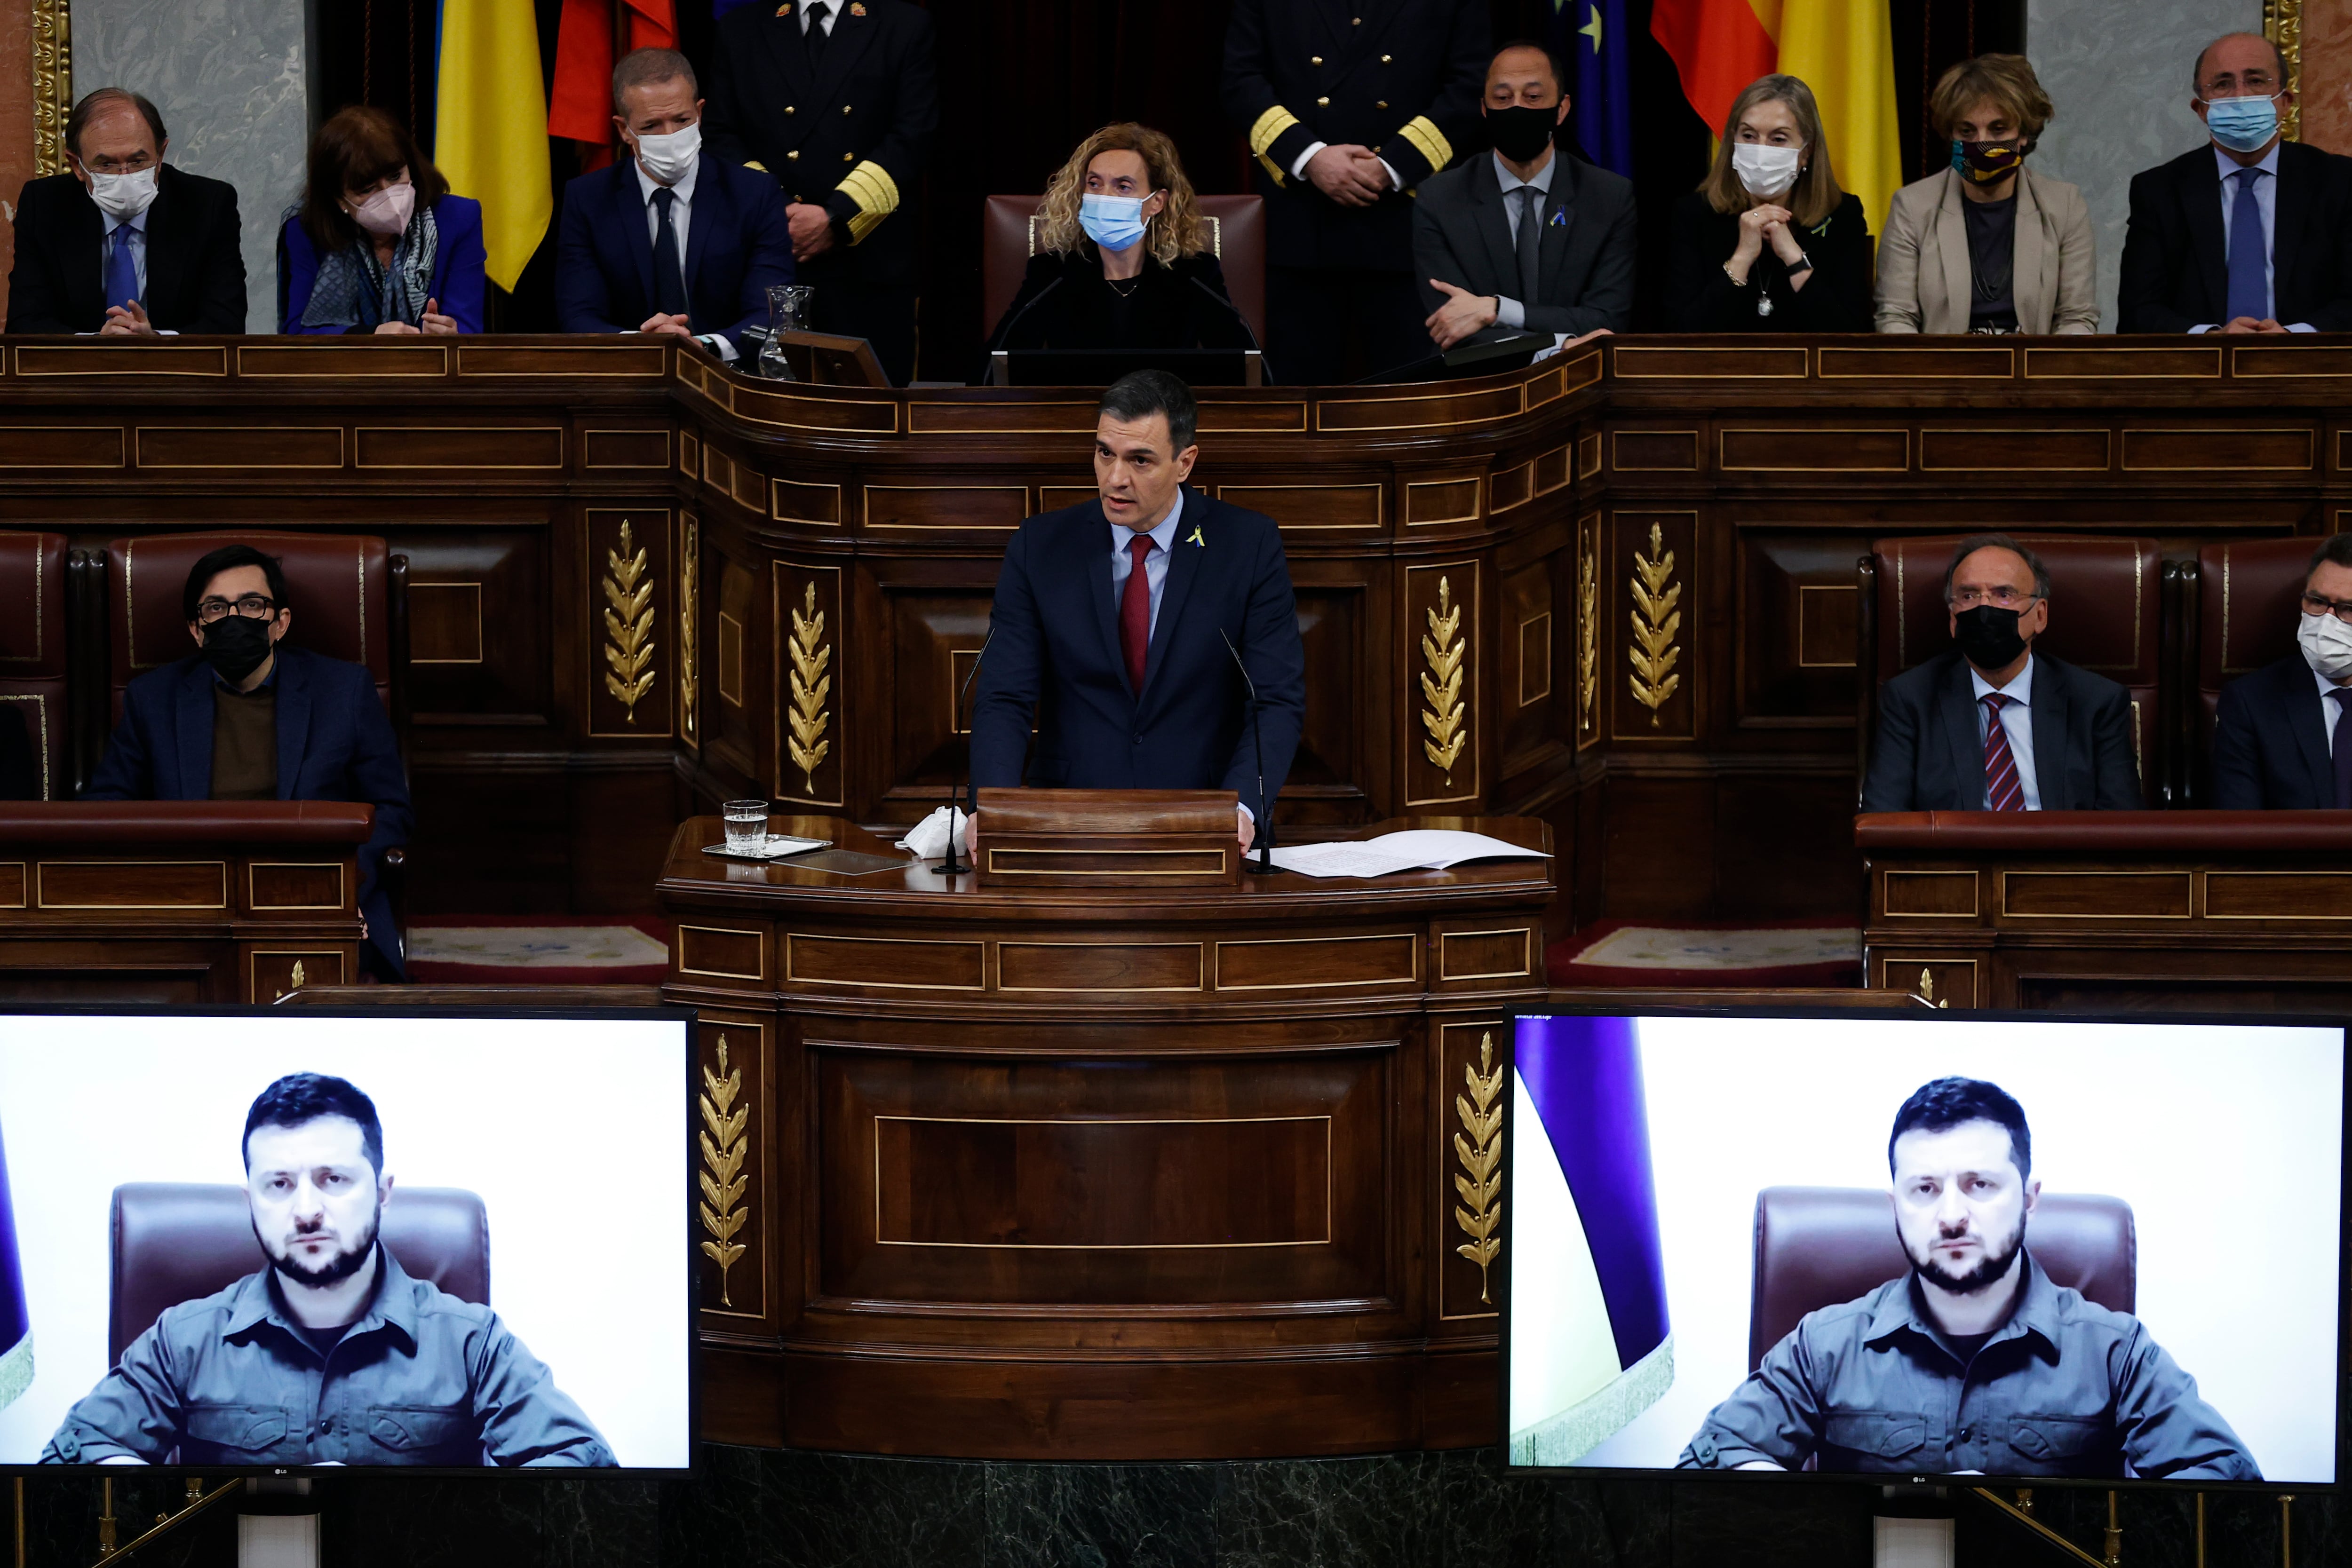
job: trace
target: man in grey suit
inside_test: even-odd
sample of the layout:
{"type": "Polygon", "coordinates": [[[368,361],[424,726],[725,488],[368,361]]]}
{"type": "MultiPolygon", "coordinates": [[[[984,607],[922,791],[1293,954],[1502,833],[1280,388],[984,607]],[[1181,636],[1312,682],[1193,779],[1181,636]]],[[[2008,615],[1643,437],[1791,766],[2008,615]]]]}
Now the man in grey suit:
{"type": "Polygon", "coordinates": [[[1860,808],[1864,811],[2132,810],[2144,804],[2132,750],[2129,694],[2113,681],[2034,651],[2032,644],[2049,622],[2050,583],[2046,569],[2032,552],[2001,534],[1963,539],[1943,580],[1955,647],[1894,677],[1880,689],[1880,718],[1860,808]]]}
{"type": "Polygon", "coordinates": [[[1428,315],[1425,326],[1440,352],[1468,340],[1516,331],[1548,332],[1563,339],[1628,327],[1633,301],[1636,243],[1633,187],[1630,180],[1557,152],[1552,135],[1570,112],[1558,59],[1540,45],[1522,41],[1505,45],[1489,62],[1481,112],[1494,149],[1421,182],[1413,211],[1413,256],[1428,315]]]}

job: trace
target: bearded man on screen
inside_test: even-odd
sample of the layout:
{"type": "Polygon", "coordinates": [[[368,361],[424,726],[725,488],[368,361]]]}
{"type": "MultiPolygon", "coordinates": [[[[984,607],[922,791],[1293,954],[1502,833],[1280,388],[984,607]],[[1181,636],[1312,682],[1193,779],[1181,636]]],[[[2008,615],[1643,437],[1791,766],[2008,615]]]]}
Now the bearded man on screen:
{"type": "Polygon", "coordinates": [[[274,1082],[250,1107],[243,1140],[251,1220],[267,1265],[215,1295],[173,1306],[124,1350],[120,1364],[70,1410],[41,1457],[41,1463],[171,1463],[192,1466],[614,1466],[615,1456],[590,1420],[494,1312],[409,1276],[379,1239],[382,1210],[393,1195],[377,1112],[369,1097],[343,1079],[299,1072],[274,1082]]]}
{"type": "Polygon", "coordinates": [[[2050,1281],[2024,1243],[2042,1186],[2031,1177],[2032,1137],[2021,1106],[1994,1083],[1950,1076],[1922,1086],[1898,1110],[1888,1145],[1896,1230],[1912,1271],[1855,1301],[1809,1312],[1730,1396],[1712,1411],[1677,1461],[1678,1468],[1799,1469],[1813,1460],[1823,1472],[1963,1473],[2260,1481],[2260,1471],[2241,1440],[2135,1316],[2104,1308],[2050,1281]]]}

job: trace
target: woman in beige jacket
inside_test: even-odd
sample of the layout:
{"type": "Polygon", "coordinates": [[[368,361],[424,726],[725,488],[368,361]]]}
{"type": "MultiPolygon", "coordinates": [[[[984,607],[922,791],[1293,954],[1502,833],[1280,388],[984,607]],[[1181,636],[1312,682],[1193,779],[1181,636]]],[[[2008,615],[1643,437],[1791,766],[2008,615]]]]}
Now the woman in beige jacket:
{"type": "Polygon", "coordinates": [[[1878,247],[1874,319],[1879,332],[2089,334],[2098,328],[2093,231],[2085,203],[2075,185],[2033,174],[2022,162],[2053,111],[2029,63],[2021,56],[1994,54],[1960,62],[1943,74],[1929,100],[1932,121],[1952,145],[1952,167],[1897,191],[1878,247]]]}

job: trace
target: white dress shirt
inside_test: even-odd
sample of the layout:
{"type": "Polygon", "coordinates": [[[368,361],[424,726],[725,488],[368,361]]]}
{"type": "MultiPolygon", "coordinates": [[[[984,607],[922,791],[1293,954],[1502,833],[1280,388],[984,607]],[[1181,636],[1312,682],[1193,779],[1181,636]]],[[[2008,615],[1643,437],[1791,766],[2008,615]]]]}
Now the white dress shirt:
{"type": "Polygon", "coordinates": [[[1988,712],[1981,699],[1996,692],[2011,700],[1999,712],[2019,778],[2025,810],[2042,810],[2034,758],[2031,702],[2033,657],[2029,652],[2024,666],[2008,685],[1996,688],[1970,664],[1969,668],[1976,729],[1980,753],[1987,733],[1988,712]]]}
{"type": "MultiPolygon", "coordinates": [[[[675,196],[669,214],[679,261],[681,287],[691,297],[685,272],[693,195],[698,182],[700,158],[669,189],[675,196]]],[[[660,213],[653,199],[656,192],[665,187],[648,174],[641,162],[632,161],[644,204],[649,239],[657,246],[660,225],[660,213]]],[[[733,343],[720,333],[699,333],[698,339],[728,362],[739,358],[733,343]]]]}
{"type": "MultiPolygon", "coordinates": [[[[2265,319],[2275,319],[2275,215],[2282,140],[2274,142],[2264,157],[2252,165],[2242,165],[2216,143],[2212,149],[2221,174],[2221,199],[2225,270],[2232,230],[2239,172],[2249,168],[2264,172],[2264,176],[2254,180],[2254,196],[2263,232],[2265,319]]],[[[2310,323],[2284,323],[2289,331],[2308,333],[2317,331],[2310,323]]],[[[2213,330],[2222,323],[2208,323],[2190,328],[2192,335],[2213,330]]]]}
{"type": "Polygon", "coordinates": [[[2314,670],[2313,674],[2317,687],[2323,719],[2323,727],[2327,742],[2328,751],[2331,760],[2335,754],[2335,742],[2338,721],[2343,710],[2342,706],[2335,700],[2332,694],[2340,689],[2336,683],[2314,670]]]}

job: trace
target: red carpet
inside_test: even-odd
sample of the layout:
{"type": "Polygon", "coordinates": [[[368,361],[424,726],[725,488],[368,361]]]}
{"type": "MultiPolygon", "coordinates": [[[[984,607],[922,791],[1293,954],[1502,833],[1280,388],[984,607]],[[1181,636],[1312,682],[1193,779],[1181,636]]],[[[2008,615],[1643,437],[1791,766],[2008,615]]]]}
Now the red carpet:
{"type": "Polygon", "coordinates": [[[1859,930],[1812,921],[1738,923],[1607,921],[1585,928],[1549,948],[1546,957],[1549,983],[1558,987],[1681,987],[1732,988],[1860,985],[1862,978],[1859,930]]]}
{"type": "Polygon", "coordinates": [[[418,982],[487,984],[653,984],[666,977],[669,923],[654,917],[525,915],[434,915],[412,923],[406,934],[408,970],[418,982]]]}

